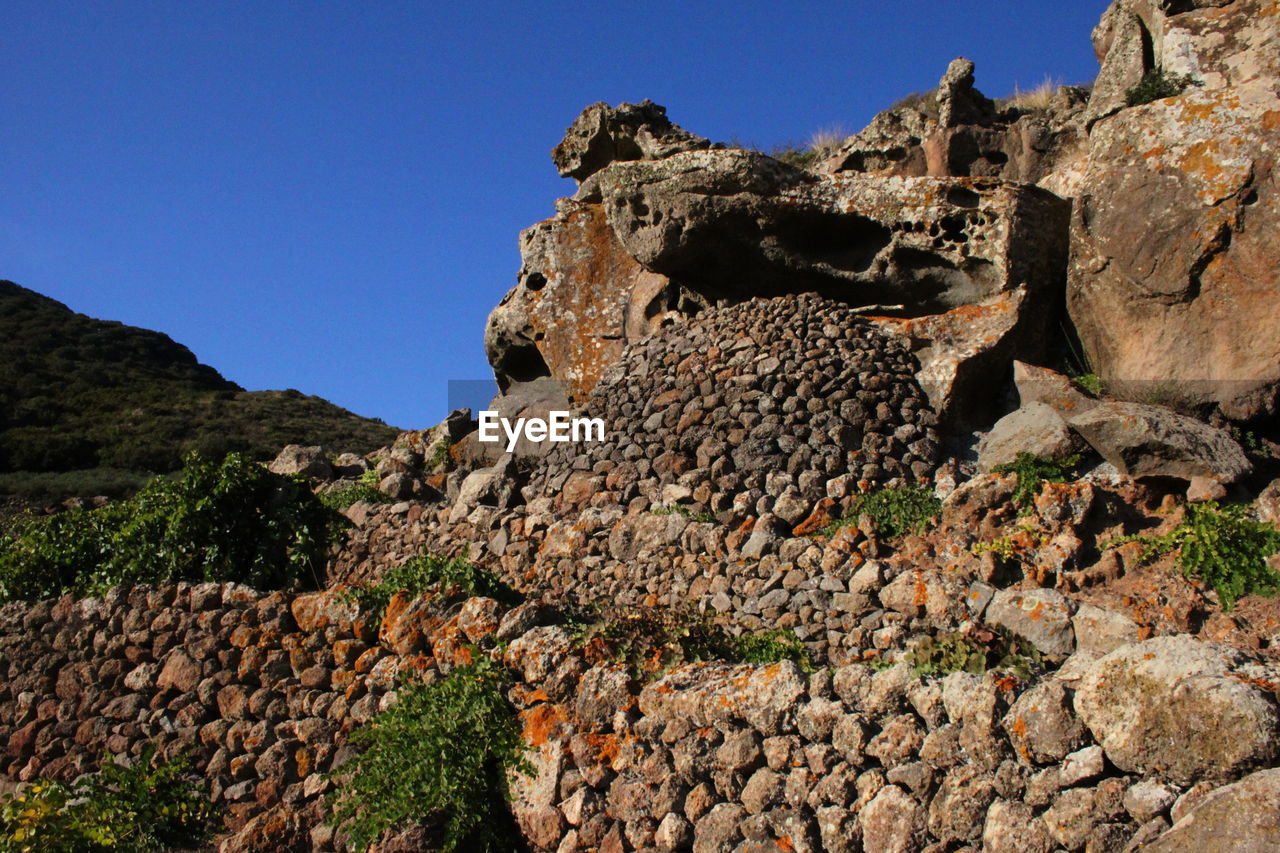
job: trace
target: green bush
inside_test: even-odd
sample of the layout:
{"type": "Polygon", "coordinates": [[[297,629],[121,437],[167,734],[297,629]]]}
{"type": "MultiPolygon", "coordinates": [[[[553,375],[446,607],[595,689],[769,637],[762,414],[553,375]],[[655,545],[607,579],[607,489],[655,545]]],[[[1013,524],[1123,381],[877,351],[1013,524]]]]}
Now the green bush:
{"type": "Polygon", "coordinates": [[[830,525],[821,532],[826,535],[832,535],[844,526],[857,523],[858,518],[864,514],[870,517],[876,534],[886,539],[896,539],[908,534],[922,532],[941,511],[941,502],[930,489],[919,487],[902,487],[874,491],[858,496],[844,518],[830,525]]]}
{"type": "Polygon", "coordinates": [[[276,475],[236,453],[217,463],[189,456],[184,469],[173,479],[155,478],[133,498],[92,510],[76,509],[46,518],[27,518],[13,522],[0,538],[0,600],[48,598],[69,591],[97,594],[117,585],[154,584],[173,580],[239,582],[259,588],[279,588],[318,582],[327,549],[336,539],[346,521],[319,501],[302,480],[276,475]]]}
{"type": "Polygon", "coordinates": [[[1017,484],[1012,500],[1020,515],[1030,515],[1034,510],[1034,500],[1045,482],[1066,483],[1071,475],[1082,459],[1078,453],[1059,460],[1039,456],[1024,452],[1018,454],[1014,462],[996,466],[993,470],[998,474],[1012,473],[1016,476],[1017,484]]]}
{"type": "Polygon", "coordinates": [[[42,778],[0,803],[0,853],[98,853],[105,850],[120,853],[139,853],[197,846],[211,830],[212,807],[184,757],[168,762],[156,761],[154,747],[150,747],[128,767],[109,759],[104,761],[98,773],[85,776],[72,785],[42,778]]]}
{"type": "Polygon", "coordinates": [[[1099,397],[1104,393],[1105,387],[1105,383],[1097,373],[1089,372],[1073,377],[1073,381],[1077,387],[1095,397],[1099,397]]]}
{"type": "Polygon", "coordinates": [[[377,504],[385,504],[393,502],[391,498],[374,486],[361,482],[351,482],[320,494],[320,499],[323,504],[331,509],[341,511],[360,501],[377,504]]]}
{"type": "Polygon", "coordinates": [[[1160,68],[1154,68],[1146,73],[1138,83],[1126,91],[1126,102],[1129,107],[1145,104],[1157,100],[1176,96],[1182,93],[1193,82],[1189,76],[1169,73],[1160,68]]]}
{"type": "Polygon", "coordinates": [[[331,822],[347,835],[352,850],[365,850],[387,830],[427,821],[442,825],[444,851],[509,851],[519,848],[506,804],[508,771],[529,771],[519,722],[505,695],[506,677],[484,657],[476,663],[461,667],[434,684],[411,682],[398,691],[396,704],[351,736],[350,742],[367,748],[337,771],[338,789],[331,822]]]}
{"type": "Polygon", "coordinates": [[[696,522],[712,523],[716,520],[714,514],[708,511],[692,512],[688,507],[678,504],[670,505],[655,505],[649,510],[652,514],[661,516],[672,515],[679,515],[687,517],[696,522]]]}
{"type": "Polygon", "coordinates": [[[992,630],[975,628],[968,631],[955,632],[935,637],[925,637],[915,643],[905,657],[918,676],[943,675],[954,672],[967,672],[979,675],[989,670],[1003,670],[1024,679],[1029,678],[1042,668],[1041,654],[1030,642],[999,628],[992,630]]]}
{"type": "Polygon", "coordinates": [[[454,597],[488,596],[511,606],[523,600],[521,594],[503,582],[489,570],[460,557],[450,558],[424,551],[402,565],[388,568],[378,583],[355,587],[342,593],[349,599],[358,603],[362,612],[381,615],[392,597],[400,591],[414,596],[431,593],[454,597]]]}
{"type": "Polygon", "coordinates": [[[625,665],[635,679],[649,682],[681,664],[704,661],[764,664],[790,659],[807,672],[814,668],[808,650],[794,634],[780,629],[734,636],[718,623],[688,609],[672,608],[628,607],[611,609],[588,615],[579,615],[574,621],[578,640],[589,662],[610,662],[625,665]]]}
{"type": "Polygon", "coordinates": [[[1185,520],[1172,531],[1162,536],[1141,535],[1124,537],[1110,544],[1112,548],[1131,541],[1142,544],[1140,559],[1147,561],[1177,551],[1180,568],[1186,576],[1203,581],[1215,590],[1225,611],[1230,611],[1239,597],[1250,594],[1275,595],[1280,589],[1280,577],[1267,566],[1267,558],[1280,551],[1280,532],[1274,526],[1246,518],[1248,507],[1244,505],[1220,505],[1215,502],[1187,505],[1185,520]]]}

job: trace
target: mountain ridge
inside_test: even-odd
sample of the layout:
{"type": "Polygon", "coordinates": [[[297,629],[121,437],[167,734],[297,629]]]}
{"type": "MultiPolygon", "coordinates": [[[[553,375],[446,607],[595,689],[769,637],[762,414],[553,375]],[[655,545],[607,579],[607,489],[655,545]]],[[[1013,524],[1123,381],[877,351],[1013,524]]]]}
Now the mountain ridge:
{"type": "Polygon", "coordinates": [[[356,415],[323,399],[293,390],[247,391],[198,359],[190,349],[163,333],[90,317],[31,289],[3,279],[0,283],[0,493],[51,498],[90,493],[121,493],[152,475],[177,470],[188,451],[214,456],[237,450],[265,460],[290,442],[320,443],[336,451],[368,452],[390,441],[398,431],[381,421],[356,415]]]}

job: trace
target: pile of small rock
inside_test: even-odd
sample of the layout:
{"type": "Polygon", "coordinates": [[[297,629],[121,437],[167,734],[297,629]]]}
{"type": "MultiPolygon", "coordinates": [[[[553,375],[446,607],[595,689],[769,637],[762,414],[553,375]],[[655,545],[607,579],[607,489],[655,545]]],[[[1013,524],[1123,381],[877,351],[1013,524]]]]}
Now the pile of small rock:
{"type": "Polygon", "coordinates": [[[534,474],[526,496],[556,496],[560,504],[573,502],[573,495],[590,495],[593,503],[681,505],[692,514],[708,513],[725,523],[770,513],[798,524],[839,480],[845,493],[888,483],[914,482],[932,474],[938,450],[932,411],[914,376],[917,365],[902,341],[883,333],[846,305],[808,293],[715,308],[629,347],[590,395],[584,414],[605,420],[605,440],[562,444],[552,449],[534,474]]]}

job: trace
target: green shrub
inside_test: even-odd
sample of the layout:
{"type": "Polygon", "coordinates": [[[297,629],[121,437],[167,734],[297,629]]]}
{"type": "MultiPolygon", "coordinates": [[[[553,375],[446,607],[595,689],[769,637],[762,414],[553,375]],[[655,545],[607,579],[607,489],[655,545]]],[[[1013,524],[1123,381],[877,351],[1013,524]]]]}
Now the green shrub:
{"type": "Polygon", "coordinates": [[[1193,82],[1190,76],[1169,73],[1160,68],[1154,68],[1146,73],[1138,83],[1126,91],[1126,102],[1129,107],[1145,104],[1157,100],[1176,96],[1182,93],[1193,82]]]}
{"type": "Polygon", "coordinates": [[[679,515],[687,517],[696,522],[711,523],[716,521],[714,514],[708,511],[692,512],[688,507],[678,504],[670,505],[655,505],[649,510],[652,514],[661,516],[672,515],[679,515]]]}
{"type": "Polygon", "coordinates": [[[576,617],[576,635],[588,661],[595,663],[610,662],[625,665],[635,679],[649,682],[681,664],[704,661],[763,664],[790,659],[807,672],[814,668],[808,650],[794,634],[779,629],[734,637],[720,624],[687,608],[626,607],[576,617]]]}
{"type": "Polygon", "coordinates": [[[1104,382],[1098,374],[1090,372],[1073,377],[1073,382],[1081,389],[1095,397],[1101,396],[1104,392],[1105,387],[1104,382]]]}
{"type": "Polygon", "coordinates": [[[814,668],[810,653],[803,643],[794,633],[781,629],[775,629],[752,634],[746,634],[728,639],[728,644],[731,650],[730,659],[741,663],[764,664],[792,660],[805,672],[812,672],[814,668]]]}
{"type": "Polygon", "coordinates": [[[351,482],[320,494],[319,498],[324,505],[334,510],[343,510],[358,502],[362,501],[377,504],[385,504],[393,502],[391,498],[377,488],[361,482],[351,482]]]}
{"type": "Polygon", "coordinates": [[[922,532],[941,511],[941,502],[930,489],[919,487],[902,487],[874,491],[858,496],[844,518],[830,525],[821,532],[825,535],[832,535],[844,526],[857,523],[858,518],[864,514],[870,517],[876,534],[886,539],[896,539],[908,534],[922,532]]]}
{"type": "Polygon", "coordinates": [[[388,830],[426,821],[442,825],[444,851],[507,851],[519,849],[506,804],[508,771],[529,772],[519,722],[505,695],[506,677],[484,657],[476,663],[461,667],[433,685],[412,681],[399,689],[395,705],[352,734],[350,742],[367,748],[339,770],[337,796],[331,822],[347,835],[352,850],[364,850],[388,830]]]}
{"type": "Polygon", "coordinates": [[[1013,473],[1017,479],[1017,485],[1011,501],[1022,516],[1029,515],[1034,511],[1034,500],[1045,482],[1060,483],[1067,482],[1071,474],[1080,463],[1081,457],[1078,453],[1059,460],[1023,452],[1018,454],[1014,462],[996,466],[993,470],[998,474],[1013,473]]]}
{"type": "Polygon", "coordinates": [[[388,568],[377,583],[355,587],[342,593],[348,598],[358,603],[362,612],[381,615],[394,594],[402,592],[415,596],[431,593],[452,597],[490,597],[509,605],[517,604],[524,598],[521,594],[503,582],[489,570],[460,557],[449,558],[438,554],[422,552],[403,565],[388,568]]]}
{"type": "Polygon", "coordinates": [[[1177,551],[1180,568],[1186,576],[1201,580],[1215,590],[1225,611],[1230,611],[1239,597],[1250,594],[1275,595],[1280,589],[1280,577],[1267,566],[1267,558],[1280,551],[1280,532],[1274,526],[1246,518],[1248,507],[1244,505],[1220,505],[1215,502],[1187,505],[1185,520],[1172,531],[1162,536],[1141,535],[1124,537],[1110,544],[1111,548],[1131,541],[1141,543],[1140,559],[1147,561],[1177,551]]]}
{"type": "Polygon", "coordinates": [[[69,591],[96,594],[116,585],[155,584],[173,580],[239,582],[259,588],[279,588],[318,581],[327,547],[335,541],[345,520],[322,504],[303,481],[274,474],[237,453],[217,463],[191,456],[175,479],[155,478],[133,498],[92,510],[76,509],[46,518],[27,518],[13,522],[0,538],[0,600],[48,598],[69,591]]]}
{"type": "Polygon", "coordinates": [[[430,472],[449,459],[448,453],[450,448],[449,441],[445,438],[440,438],[433,446],[427,455],[423,465],[423,471],[430,472]]]}
{"type": "Polygon", "coordinates": [[[954,632],[936,637],[925,637],[915,643],[905,657],[918,676],[943,675],[954,672],[966,672],[981,674],[989,670],[1004,670],[1024,679],[1029,678],[1042,667],[1041,654],[1031,643],[1002,629],[989,630],[976,628],[969,631],[954,632]]]}
{"type": "Polygon", "coordinates": [[[154,747],[150,747],[129,766],[105,759],[98,773],[85,776],[72,785],[42,778],[0,803],[0,853],[97,853],[101,851],[140,853],[196,846],[210,833],[213,810],[184,757],[168,762],[156,761],[154,747]]]}

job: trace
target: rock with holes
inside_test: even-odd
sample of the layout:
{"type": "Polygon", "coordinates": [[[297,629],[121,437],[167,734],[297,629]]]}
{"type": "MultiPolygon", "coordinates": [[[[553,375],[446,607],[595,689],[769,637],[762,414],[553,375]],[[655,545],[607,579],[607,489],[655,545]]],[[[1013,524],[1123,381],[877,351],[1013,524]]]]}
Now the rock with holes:
{"type": "Polygon", "coordinates": [[[567,130],[564,139],[552,150],[552,159],[562,177],[570,177],[581,182],[610,163],[619,160],[647,160],[660,159],[681,151],[710,148],[709,140],[690,133],[669,120],[665,108],[648,100],[638,104],[624,103],[612,108],[603,102],[589,105],[567,130]]]}
{"type": "Polygon", "coordinates": [[[1280,750],[1280,711],[1273,696],[1237,672],[1241,653],[1185,636],[1169,636],[1124,646],[1099,659],[1088,669],[1074,698],[1077,714],[1102,746],[1111,762],[1127,772],[1156,774],[1177,784],[1188,785],[1205,775],[1226,776],[1273,761],[1280,750]]]}
{"type": "Polygon", "coordinates": [[[1066,209],[1061,200],[1033,188],[977,180],[850,176],[817,177],[752,151],[689,151],[658,162],[617,162],[598,175],[608,220],[629,253],[647,269],[680,281],[712,298],[818,289],[871,313],[901,318],[884,324],[914,341],[935,405],[961,393],[972,406],[990,395],[992,366],[1037,349],[1047,315],[1046,300],[1062,274],[1066,209]]]}

